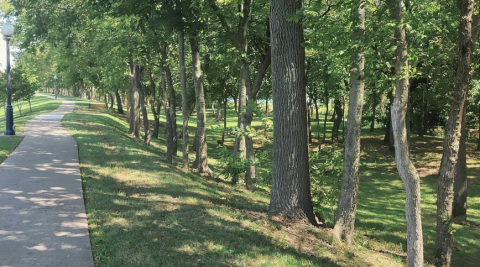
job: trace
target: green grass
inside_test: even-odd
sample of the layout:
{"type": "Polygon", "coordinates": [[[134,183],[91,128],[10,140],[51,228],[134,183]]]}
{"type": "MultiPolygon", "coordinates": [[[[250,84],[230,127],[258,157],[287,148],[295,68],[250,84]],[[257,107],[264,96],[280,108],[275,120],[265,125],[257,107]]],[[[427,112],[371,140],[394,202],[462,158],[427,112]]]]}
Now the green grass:
{"type": "MultiPolygon", "coordinates": [[[[403,185],[397,174],[393,155],[382,143],[383,131],[363,132],[362,142],[361,179],[356,228],[356,245],[348,247],[338,244],[333,244],[328,230],[301,225],[292,225],[269,219],[265,214],[269,200],[269,188],[260,186],[255,192],[245,190],[242,184],[235,186],[220,178],[210,178],[184,173],[180,170],[181,158],[175,158],[173,167],[165,162],[165,135],[162,127],[160,139],[153,141],[151,146],[145,146],[141,141],[127,136],[128,127],[123,117],[108,110],[97,111],[88,109],[85,102],[77,102],[77,111],[65,116],[63,123],[79,143],[80,161],[86,199],[86,205],[95,261],[98,266],[404,266],[406,257],[406,229],[404,209],[405,195],[403,185]]],[[[426,261],[431,261],[435,237],[436,191],[436,180],[441,154],[441,139],[430,137],[412,137],[412,158],[421,176],[423,225],[426,261]]],[[[480,252],[480,206],[479,153],[473,150],[473,143],[469,143],[469,198],[468,225],[455,227],[455,243],[452,266],[476,266],[476,259],[480,252]]],[[[220,139],[222,123],[216,123],[210,113],[208,121],[209,164],[217,173],[221,170],[219,159],[221,149],[216,147],[216,140],[220,139]]],[[[236,113],[229,111],[228,127],[236,126],[236,113]]],[[[193,116],[189,122],[192,143],[196,122],[193,116]]],[[[261,144],[258,139],[255,144],[256,148],[269,149],[271,144],[261,144]]],[[[225,146],[232,148],[234,136],[228,135],[225,146]]],[[[253,125],[261,125],[261,121],[257,118],[253,125]]],[[[177,120],[180,128],[181,120],[180,115],[177,120]]],[[[326,177],[333,181],[336,177],[326,177]]]]}
{"type": "MultiPolygon", "coordinates": [[[[195,174],[185,174],[179,169],[180,159],[176,157],[174,166],[169,166],[165,161],[165,143],[163,139],[154,140],[151,146],[145,146],[141,141],[127,136],[128,126],[122,117],[108,111],[92,111],[81,105],[75,112],[65,116],[63,123],[79,144],[80,162],[86,200],[86,205],[95,261],[98,266],[366,266],[381,263],[385,266],[390,265],[390,258],[382,253],[360,248],[345,248],[331,245],[331,239],[325,230],[303,225],[290,225],[269,220],[265,213],[268,206],[269,196],[267,189],[259,188],[254,192],[246,191],[242,185],[233,186],[221,178],[200,177],[195,174]]],[[[214,142],[219,136],[209,136],[209,154],[212,159],[221,149],[215,148],[214,142]]],[[[230,118],[232,126],[236,124],[234,113],[230,118]]],[[[215,160],[210,160],[211,166],[217,164],[215,160]]],[[[211,115],[208,123],[214,123],[211,115]]],[[[233,136],[229,136],[229,141],[233,141],[233,136]]]]}
{"type": "MultiPolygon", "coordinates": [[[[14,122],[16,134],[23,134],[24,126],[26,122],[40,114],[56,110],[60,106],[61,102],[57,100],[57,101],[47,97],[41,94],[36,94],[31,101],[32,109],[31,113],[27,102],[22,106],[22,117],[19,117],[19,114],[17,106],[13,105],[14,111],[14,122]]],[[[0,138],[0,163],[4,161],[14,150],[20,143],[24,138],[7,138],[3,137],[5,138],[0,138]]],[[[5,123],[5,116],[3,107],[0,111],[0,133],[4,132],[6,127],[5,123]]]]}

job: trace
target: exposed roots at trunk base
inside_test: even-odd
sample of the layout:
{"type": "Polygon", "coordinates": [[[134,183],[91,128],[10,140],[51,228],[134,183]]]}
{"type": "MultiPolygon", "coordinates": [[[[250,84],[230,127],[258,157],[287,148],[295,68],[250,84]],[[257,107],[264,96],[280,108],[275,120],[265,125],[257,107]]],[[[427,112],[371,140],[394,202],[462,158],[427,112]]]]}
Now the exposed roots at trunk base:
{"type": "Polygon", "coordinates": [[[279,208],[275,209],[270,208],[267,212],[269,219],[275,221],[279,221],[287,223],[303,224],[310,225],[319,226],[320,224],[314,214],[313,216],[309,216],[299,208],[292,208],[288,210],[278,209],[279,208]],[[308,218],[311,217],[313,218],[308,218]]]}

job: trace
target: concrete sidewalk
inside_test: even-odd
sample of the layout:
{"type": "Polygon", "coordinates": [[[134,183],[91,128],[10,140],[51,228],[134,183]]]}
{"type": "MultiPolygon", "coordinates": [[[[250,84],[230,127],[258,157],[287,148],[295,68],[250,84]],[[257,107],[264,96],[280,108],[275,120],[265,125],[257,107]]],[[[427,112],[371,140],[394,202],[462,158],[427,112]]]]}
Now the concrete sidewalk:
{"type": "MultiPolygon", "coordinates": [[[[72,101],[64,101],[56,111],[38,116],[27,123],[24,130],[25,138],[14,152],[0,166],[0,266],[94,266],[92,255],[83,197],[81,180],[79,168],[77,143],[71,135],[62,127],[61,122],[63,115],[72,111],[75,105],[72,101]]],[[[8,142],[8,137],[1,137],[0,142],[8,142]]]]}

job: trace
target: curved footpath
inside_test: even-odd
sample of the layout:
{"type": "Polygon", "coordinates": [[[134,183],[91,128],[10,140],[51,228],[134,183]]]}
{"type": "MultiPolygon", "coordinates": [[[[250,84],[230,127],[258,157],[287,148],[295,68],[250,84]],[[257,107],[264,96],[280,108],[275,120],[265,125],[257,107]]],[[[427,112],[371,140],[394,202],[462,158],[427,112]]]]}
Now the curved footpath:
{"type": "MultiPolygon", "coordinates": [[[[69,101],[64,101],[56,111],[38,116],[27,123],[24,130],[25,138],[17,148],[0,166],[0,266],[90,266],[94,266],[86,217],[79,166],[77,144],[73,137],[61,126],[62,117],[74,109],[76,103],[69,101]]],[[[8,142],[9,137],[0,137],[0,142],[8,142]]]]}

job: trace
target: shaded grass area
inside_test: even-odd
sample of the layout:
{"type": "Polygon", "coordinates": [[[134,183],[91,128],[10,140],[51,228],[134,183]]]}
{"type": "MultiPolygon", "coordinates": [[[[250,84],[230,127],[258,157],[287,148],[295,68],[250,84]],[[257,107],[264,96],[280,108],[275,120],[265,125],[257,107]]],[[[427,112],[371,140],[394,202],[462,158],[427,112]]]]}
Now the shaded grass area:
{"type": "MultiPolygon", "coordinates": [[[[23,134],[24,125],[31,119],[43,113],[44,113],[56,110],[60,105],[62,101],[57,101],[47,97],[44,95],[38,94],[33,97],[31,101],[32,109],[31,113],[28,104],[29,103],[24,104],[22,110],[22,117],[19,117],[19,113],[16,106],[13,106],[14,110],[14,120],[15,130],[16,134],[23,134]]],[[[0,138],[0,163],[4,161],[15,149],[21,142],[24,138],[7,138],[3,137],[5,138],[0,138]]],[[[4,111],[3,107],[0,111],[0,133],[5,132],[6,124],[4,111]]]]}
{"type": "MultiPolygon", "coordinates": [[[[234,186],[220,178],[209,178],[181,172],[176,166],[170,166],[165,163],[165,144],[163,139],[154,140],[151,146],[144,146],[141,141],[127,137],[128,126],[120,116],[87,109],[83,106],[78,106],[75,112],[65,116],[63,123],[79,143],[79,152],[89,225],[96,266],[378,266],[402,266],[402,260],[359,246],[348,248],[338,245],[334,246],[327,230],[304,225],[290,225],[281,221],[271,220],[265,215],[269,200],[268,190],[262,189],[252,192],[245,190],[242,185],[234,186]]],[[[219,150],[210,141],[209,151],[211,158],[219,150]]],[[[218,136],[210,136],[208,140],[215,140],[218,136]]],[[[179,166],[180,159],[174,160],[179,166]]]]}

